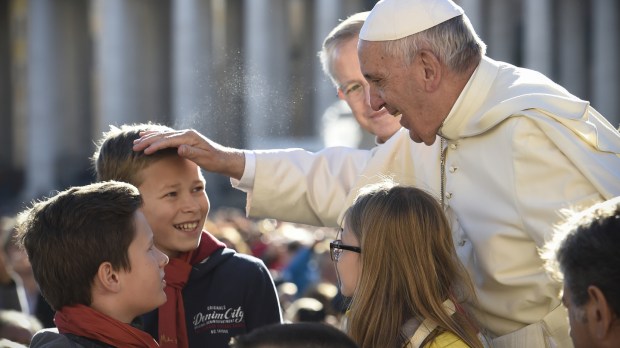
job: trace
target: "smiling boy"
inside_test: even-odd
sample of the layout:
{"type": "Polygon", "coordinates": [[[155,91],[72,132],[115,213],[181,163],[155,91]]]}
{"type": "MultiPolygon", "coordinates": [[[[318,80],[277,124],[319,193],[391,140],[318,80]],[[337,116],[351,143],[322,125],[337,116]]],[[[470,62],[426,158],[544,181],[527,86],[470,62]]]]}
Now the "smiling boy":
{"type": "Polygon", "coordinates": [[[93,158],[98,180],[121,180],[137,186],[145,201],[143,209],[146,218],[153,229],[155,243],[170,259],[166,272],[168,303],[143,317],[145,330],[158,340],[162,347],[227,347],[230,338],[250,331],[261,326],[281,322],[280,308],[273,281],[265,265],[256,258],[225,248],[223,244],[203,229],[209,210],[209,202],[205,189],[205,181],[199,167],[194,163],[178,156],[176,148],[150,155],[133,151],[133,141],[139,138],[140,132],[170,129],[164,126],[148,124],[113,127],[103,137],[93,158]]]}
{"type": "Polygon", "coordinates": [[[18,229],[18,243],[24,247],[30,259],[35,277],[45,298],[56,311],[54,321],[58,329],[43,330],[34,335],[30,347],[158,347],[157,343],[147,334],[129,325],[135,318],[158,307],[166,301],[164,275],[164,267],[169,259],[153,245],[153,234],[140,208],[142,200],[137,189],[130,184],[118,182],[104,182],[66,190],[49,199],[36,203],[20,215],[18,229]]]}

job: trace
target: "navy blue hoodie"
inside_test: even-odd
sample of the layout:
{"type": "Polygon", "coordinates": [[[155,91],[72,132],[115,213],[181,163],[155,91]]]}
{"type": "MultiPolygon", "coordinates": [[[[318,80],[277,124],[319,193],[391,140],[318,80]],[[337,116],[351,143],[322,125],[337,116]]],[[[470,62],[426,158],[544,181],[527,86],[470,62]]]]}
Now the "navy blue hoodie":
{"type": "MultiPolygon", "coordinates": [[[[204,261],[193,266],[187,283],[182,292],[185,312],[189,345],[191,347],[227,348],[231,337],[246,333],[259,327],[282,321],[280,308],[276,290],[269,271],[262,261],[255,257],[235,252],[231,249],[226,248],[217,250],[204,261]]],[[[158,340],[158,309],[142,316],[145,331],[158,340]]]]}

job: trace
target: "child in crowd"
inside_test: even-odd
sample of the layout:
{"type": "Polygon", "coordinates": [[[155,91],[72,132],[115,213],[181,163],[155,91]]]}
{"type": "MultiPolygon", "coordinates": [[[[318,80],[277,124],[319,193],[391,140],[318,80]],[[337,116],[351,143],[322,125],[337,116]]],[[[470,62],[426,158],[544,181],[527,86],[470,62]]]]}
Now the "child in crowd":
{"type": "Polygon", "coordinates": [[[16,232],[15,228],[16,224],[16,217],[6,217],[2,219],[2,236],[0,237],[2,246],[0,253],[5,255],[5,272],[9,272],[11,280],[8,284],[0,285],[0,306],[4,309],[14,309],[35,316],[45,328],[51,328],[55,327],[53,320],[54,312],[41,294],[35,279],[30,262],[25,251],[17,246],[15,239],[16,232]]]}
{"type": "Polygon", "coordinates": [[[466,300],[473,300],[473,290],[468,274],[458,260],[448,222],[438,202],[431,196],[420,189],[395,186],[389,181],[364,188],[352,206],[347,210],[340,238],[330,244],[331,256],[336,265],[342,295],[352,297],[345,328],[351,338],[361,347],[482,347],[475,324],[461,304],[466,300]]]}
{"type": "Polygon", "coordinates": [[[16,244],[9,239],[16,236],[14,232],[16,219],[12,217],[2,217],[0,220],[0,304],[0,310],[11,310],[22,311],[28,314],[28,304],[26,292],[21,279],[14,269],[6,249],[6,244],[16,244]]]}
{"type": "Polygon", "coordinates": [[[30,347],[158,347],[156,341],[148,334],[129,325],[135,318],[161,305],[166,302],[164,268],[169,258],[153,245],[153,234],[141,210],[142,200],[137,188],[129,184],[118,182],[104,182],[66,190],[49,199],[36,203],[20,215],[18,227],[18,243],[24,247],[29,257],[36,280],[44,297],[56,311],[54,320],[57,328],[40,331],[33,337],[30,347]]]}
{"type": "Polygon", "coordinates": [[[241,254],[229,249],[204,229],[209,209],[209,202],[205,189],[205,180],[199,167],[194,163],[179,156],[175,148],[164,150],[151,155],[133,151],[133,142],[140,137],[141,132],[171,130],[165,126],[150,124],[114,126],[103,137],[93,158],[98,180],[117,180],[130,183],[138,187],[145,201],[143,211],[153,230],[155,243],[171,259],[166,268],[166,276],[168,301],[165,305],[143,317],[144,329],[157,339],[162,347],[227,347],[230,338],[250,331],[264,325],[281,322],[281,314],[275,287],[269,272],[262,261],[252,256],[241,254]]]}

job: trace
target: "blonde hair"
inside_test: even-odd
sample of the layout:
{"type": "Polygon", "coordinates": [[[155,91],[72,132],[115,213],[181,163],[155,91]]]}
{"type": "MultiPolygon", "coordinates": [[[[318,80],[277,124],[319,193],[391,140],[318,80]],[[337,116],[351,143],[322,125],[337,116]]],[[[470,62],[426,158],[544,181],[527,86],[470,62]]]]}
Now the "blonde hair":
{"type": "Polygon", "coordinates": [[[119,127],[111,125],[109,131],[104,133],[102,137],[96,145],[96,150],[91,159],[94,170],[98,181],[115,180],[131,183],[136,186],[140,186],[144,179],[141,175],[143,169],[163,158],[178,156],[176,148],[170,148],[161,150],[149,155],[145,155],[143,151],[137,152],[133,151],[133,141],[140,138],[140,132],[149,131],[172,131],[173,129],[163,125],[151,123],[145,123],[143,124],[126,124],[119,127]]]}
{"type": "Polygon", "coordinates": [[[417,188],[397,186],[388,181],[365,188],[347,212],[345,222],[348,228],[359,240],[361,248],[361,274],[351,305],[347,331],[360,347],[400,347],[408,345],[408,338],[401,331],[403,324],[410,319],[431,319],[439,325],[427,342],[442,332],[451,331],[472,347],[482,347],[474,322],[461,306],[463,302],[474,299],[473,287],[465,269],[457,258],[450,227],[441,207],[431,195],[417,188]],[[443,304],[446,299],[453,300],[458,310],[452,315],[445,310],[443,304]]]}

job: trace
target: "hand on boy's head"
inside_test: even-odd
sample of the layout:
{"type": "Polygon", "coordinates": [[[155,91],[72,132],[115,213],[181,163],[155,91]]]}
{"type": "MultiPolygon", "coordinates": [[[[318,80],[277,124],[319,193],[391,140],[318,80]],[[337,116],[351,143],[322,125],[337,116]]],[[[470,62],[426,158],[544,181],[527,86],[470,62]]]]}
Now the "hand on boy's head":
{"type": "Polygon", "coordinates": [[[135,140],[134,141],[133,151],[144,151],[145,154],[151,154],[161,149],[173,147],[178,147],[184,143],[183,140],[179,141],[178,134],[185,131],[145,131],[140,133],[140,138],[135,140]]]}
{"type": "Polygon", "coordinates": [[[186,130],[163,132],[146,132],[140,133],[141,137],[134,141],[133,151],[143,151],[148,155],[162,149],[174,147],[179,149],[178,154],[182,157],[192,161],[205,170],[229,176],[239,180],[243,174],[245,163],[245,156],[241,150],[225,147],[207,138],[193,129],[186,129],[186,130]]]}

